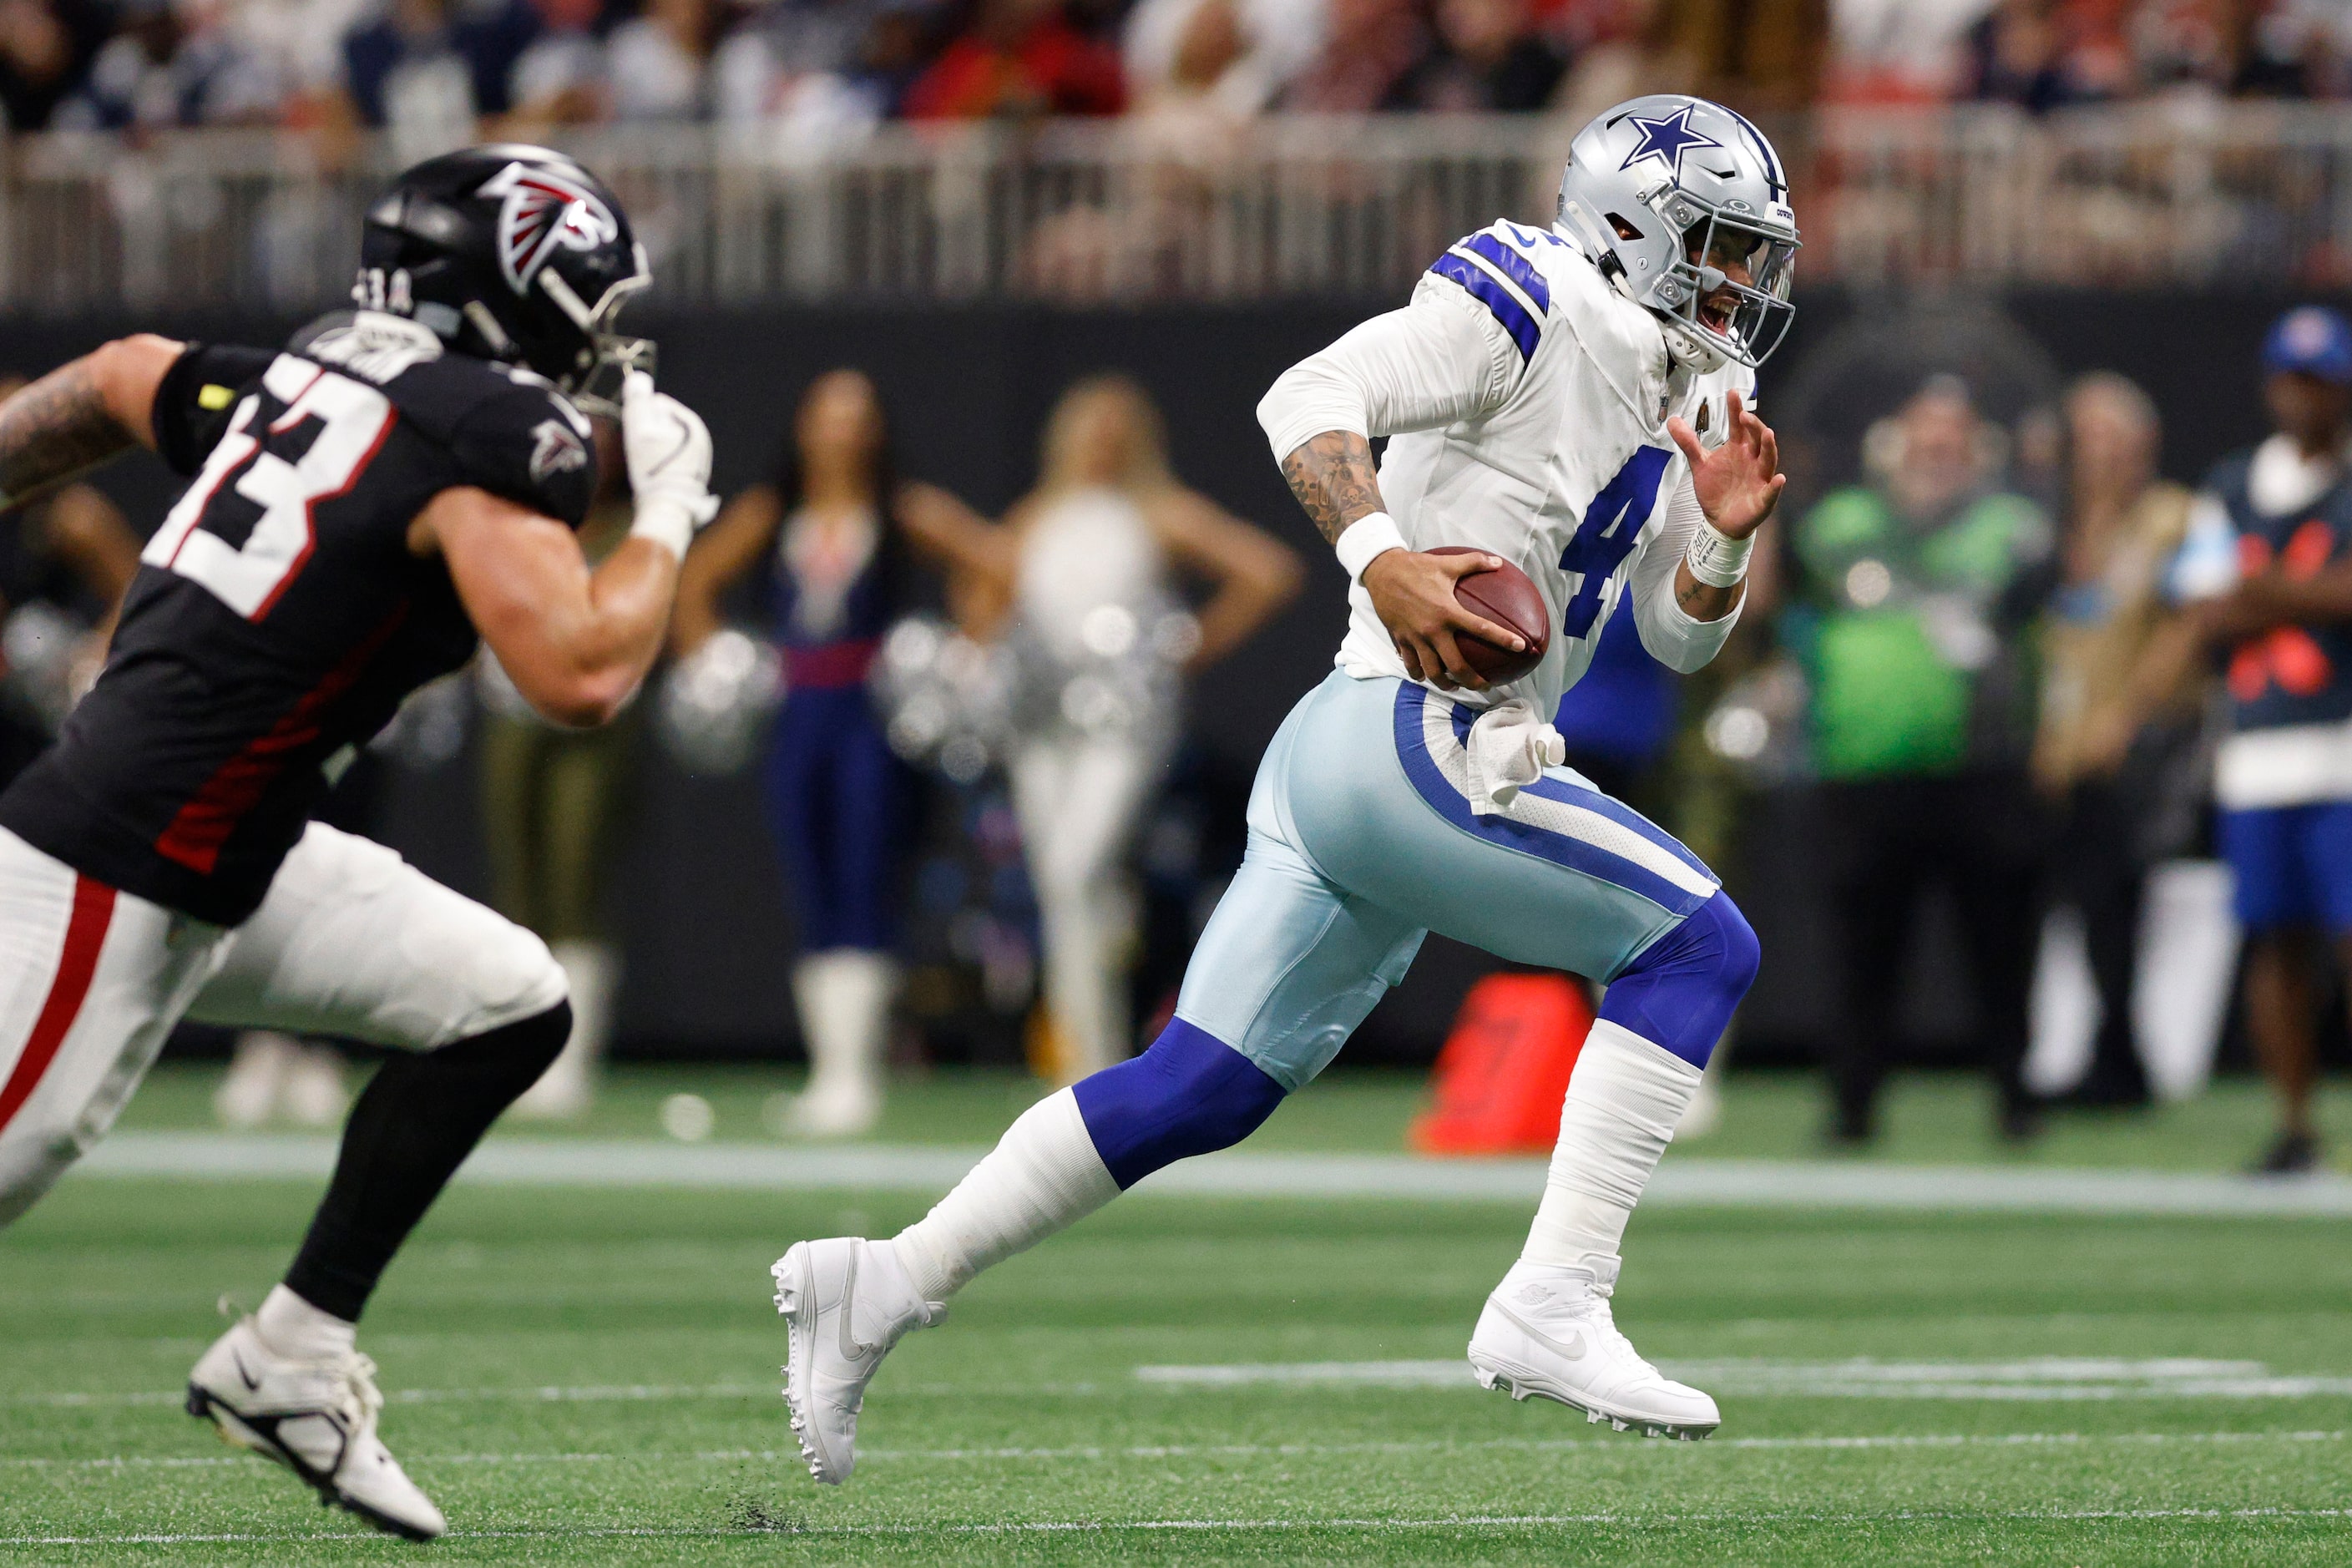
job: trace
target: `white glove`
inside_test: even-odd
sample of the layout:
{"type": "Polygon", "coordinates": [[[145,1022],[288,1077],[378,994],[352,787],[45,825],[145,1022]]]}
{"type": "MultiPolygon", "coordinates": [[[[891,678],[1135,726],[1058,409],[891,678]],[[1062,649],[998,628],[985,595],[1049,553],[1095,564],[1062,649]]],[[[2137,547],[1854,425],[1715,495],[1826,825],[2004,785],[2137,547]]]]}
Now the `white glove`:
{"type": "Polygon", "coordinates": [[[1492,707],[1474,721],[1467,737],[1467,795],[1475,816],[1496,815],[1507,809],[1520,789],[1535,781],[1545,767],[1563,765],[1566,752],[1564,741],[1553,726],[1542,721],[1531,702],[1515,697],[1492,707]]]}
{"type": "Polygon", "coordinates": [[[696,531],[716,515],[719,501],[708,489],[713,458],[711,438],[702,418],[677,399],[656,390],[652,378],[642,371],[630,371],[623,383],[621,426],[625,461],[636,509],[630,533],[651,538],[667,546],[681,561],[696,531]]]}

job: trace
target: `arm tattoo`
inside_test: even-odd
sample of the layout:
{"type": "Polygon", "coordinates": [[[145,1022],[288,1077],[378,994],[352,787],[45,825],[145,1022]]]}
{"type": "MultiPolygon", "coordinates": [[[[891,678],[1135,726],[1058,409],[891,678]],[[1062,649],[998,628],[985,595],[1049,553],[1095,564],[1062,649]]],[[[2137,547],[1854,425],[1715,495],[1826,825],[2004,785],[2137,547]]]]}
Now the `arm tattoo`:
{"type": "Polygon", "coordinates": [[[39,490],[82,471],[135,444],[135,438],[108,407],[87,362],[78,360],[27,385],[0,404],[0,504],[15,504],[39,490]]]}
{"type": "Polygon", "coordinates": [[[1336,544],[1341,532],[1358,518],[1384,510],[1377,482],[1376,470],[1366,437],[1352,432],[1336,430],[1320,433],[1293,451],[1283,464],[1283,472],[1295,496],[1326,542],[1336,544]]]}

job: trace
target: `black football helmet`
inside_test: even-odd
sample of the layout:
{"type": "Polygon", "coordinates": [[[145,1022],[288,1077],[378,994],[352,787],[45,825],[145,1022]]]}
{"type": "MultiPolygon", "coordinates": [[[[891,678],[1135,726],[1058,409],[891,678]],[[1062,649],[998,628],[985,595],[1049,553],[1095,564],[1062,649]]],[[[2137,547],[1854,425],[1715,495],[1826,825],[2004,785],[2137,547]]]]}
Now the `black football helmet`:
{"type": "Polygon", "coordinates": [[[589,412],[616,416],[620,380],[629,368],[651,369],[651,344],[611,331],[623,303],[652,280],[646,255],[612,191],[567,155],[529,144],[488,144],[435,157],[406,170],[366,213],[354,298],[359,306],[414,318],[459,352],[527,367],[550,380],[589,412]]]}

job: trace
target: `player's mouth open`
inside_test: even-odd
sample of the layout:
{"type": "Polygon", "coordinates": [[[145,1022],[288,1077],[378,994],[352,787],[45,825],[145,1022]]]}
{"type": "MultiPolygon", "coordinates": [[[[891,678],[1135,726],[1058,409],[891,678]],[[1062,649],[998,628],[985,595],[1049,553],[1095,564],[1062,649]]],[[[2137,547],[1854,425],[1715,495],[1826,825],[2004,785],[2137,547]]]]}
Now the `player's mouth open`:
{"type": "Polygon", "coordinates": [[[1709,299],[1700,302],[1697,312],[1700,323],[1708,330],[1723,335],[1729,334],[1735,310],[1734,302],[1727,299],[1709,299]]]}

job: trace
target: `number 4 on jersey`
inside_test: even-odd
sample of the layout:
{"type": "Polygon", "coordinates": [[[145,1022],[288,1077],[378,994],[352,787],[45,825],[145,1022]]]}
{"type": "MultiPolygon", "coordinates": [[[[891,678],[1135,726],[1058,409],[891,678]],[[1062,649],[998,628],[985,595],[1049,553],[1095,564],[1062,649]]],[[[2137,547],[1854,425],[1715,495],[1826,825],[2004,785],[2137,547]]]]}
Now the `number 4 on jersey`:
{"type": "Polygon", "coordinates": [[[1559,561],[1561,571],[1580,574],[1580,581],[1562,612],[1564,634],[1577,638],[1589,635],[1600,613],[1604,587],[1636,543],[1654,505],[1657,490],[1673,454],[1668,450],[1645,446],[1638,447],[1595,497],[1559,561]]]}
{"type": "Polygon", "coordinates": [[[383,442],[396,415],[383,393],[301,359],[280,355],[264,374],[262,390],[285,408],[259,435],[251,429],[263,400],[248,394],[201,472],[142,553],[142,562],[194,580],[250,621],[263,619],[314,550],[312,508],[316,502],[347,492],[383,442]],[[239,544],[231,542],[232,519],[221,516],[224,485],[231,494],[260,508],[239,544]],[[320,426],[307,449],[293,461],[266,447],[308,420],[320,426]]]}

